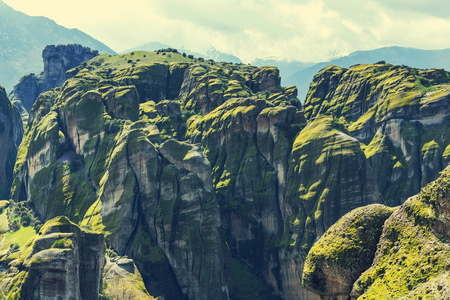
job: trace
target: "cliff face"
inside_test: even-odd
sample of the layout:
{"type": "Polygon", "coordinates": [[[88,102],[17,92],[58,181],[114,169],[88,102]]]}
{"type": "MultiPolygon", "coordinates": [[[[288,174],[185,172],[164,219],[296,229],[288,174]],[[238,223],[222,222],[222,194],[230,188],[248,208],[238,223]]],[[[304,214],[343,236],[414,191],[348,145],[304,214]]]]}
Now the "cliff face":
{"type": "Polygon", "coordinates": [[[450,74],[442,69],[422,70],[386,64],[377,64],[373,65],[358,65],[347,69],[331,66],[324,69],[315,76],[304,106],[305,116],[310,120],[322,114],[330,114],[345,124],[350,134],[361,142],[366,156],[374,172],[382,196],[388,205],[399,205],[410,196],[417,193],[424,185],[437,178],[438,174],[448,163],[448,154],[450,142],[447,125],[450,112],[450,91],[448,87],[450,80],[450,74]]]}
{"type": "MultiPolygon", "coordinates": [[[[108,246],[122,255],[128,255],[134,258],[152,295],[162,295],[174,299],[184,297],[194,299],[227,298],[229,252],[220,229],[220,215],[216,197],[212,190],[211,167],[201,150],[193,145],[168,139],[164,144],[158,127],[151,122],[139,120],[140,93],[152,88],[146,72],[141,83],[138,76],[133,78],[135,85],[122,85],[127,81],[122,75],[116,80],[102,82],[103,78],[84,70],[65,83],[60,91],[55,90],[42,94],[30,114],[30,126],[25,140],[22,145],[23,155],[18,158],[16,166],[16,179],[13,191],[15,200],[32,200],[35,211],[44,221],[59,215],[65,215],[83,226],[104,232],[108,246]]],[[[161,106],[156,106],[163,114],[167,111],[161,106]]]]}
{"type": "Polygon", "coordinates": [[[45,91],[57,86],[62,86],[66,79],[66,75],[65,72],[89,60],[98,55],[98,51],[79,45],[70,44],[72,45],[60,45],[56,46],[52,45],[45,47],[42,53],[42,57],[44,62],[43,89],[45,91]]]}
{"type": "Polygon", "coordinates": [[[46,46],[42,52],[42,56],[44,64],[44,71],[42,75],[29,74],[22,77],[14,87],[10,96],[11,101],[20,100],[22,103],[24,108],[29,112],[35,101],[42,92],[48,91],[57,86],[62,86],[66,79],[66,71],[76,67],[82,63],[87,61],[98,55],[98,51],[79,45],[71,44],[70,45],[46,46]]]}
{"type": "Polygon", "coordinates": [[[0,199],[8,199],[10,196],[10,190],[12,181],[14,164],[20,142],[21,142],[23,134],[22,121],[16,107],[12,105],[7,96],[4,88],[0,85],[0,153],[3,153],[0,157],[0,199]]]}
{"type": "MultiPolygon", "coordinates": [[[[370,204],[383,203],[388,194],[374,157],[385,167],[387,158],[406,163],[426,158],[424,183],[435,175],[434,162],[445,156],[438,151],[446,144],[436,138],[435,144],[427,140],[428,126],[417,127],[420,139],[428,143],[417,159],[410,143],[399,142],[398,150],[373,146],[377,133],[368,142],[360,138],[355,128],[373,129],[370,121],[358,127],[365,118],[353,120],[353,114],[338,114],[324,102],[339,104],[332,94],[340,85],[346,70],[324,71],[317,76],[318,85],[312,84],[311,95],[321,92],[327,100],[309,100],[302,110],[295,87],[281,88],[277,69],[199,61],[171,52],[134,52],[118,56],[101,55],[67,72],[69,78],[61,88],[42,93],[31,110],[27,131],[16,162],[12,192],[13,201],[31,203],[35,214],[44,221],[63,214],[82,227],[104,233],[108,249],[133,259],[139,273],[121,274],[111,261],[109,268],[124,278],[141,277],[149,296],[171,299],[250,299],[317,299],[317,295],[302,288],[302,274],[306,257],[314,242],[342,216],[353,209],[370,204]]],[[[427,122],[394,119],[386,120],[379,116],[389,140],[405,138],[409,123],[417,125],[427,122]]],[[[427,105],[442,103],[436,95],[446,87],[434,83],[427,105]]],[[[443,81],[445,76],[431,73],[426,77],[443,81]]],[[[378,66],[367,66],[366,74],[377,74],[370,69],[378,66]]],[[[347,275],[351,280],[364,269],[347,275]]],[[[386,115],[394,114],[392,107],[386,107],[386,115]]],[[[411,197],[411,188],[401,192],[411,197]]],[[[390,210],[382,209],[384,218],[390,210]]],[[[429,126],[446,126],[433,123],[429,126]]]]}
{"type": "Polygon", "coordinates": [[[1,282],[3,290],[9,299],[98,299],[99,291],[104,263],[105,249],[103,235],[83,231],[66,217],[60,217],[47,221],[36,236],[27,241],[26,248],[19,253],[20,257],[9,264],[8,274],[1,282]]]}
{"type": "Polygon", "coordinates": [[[422,298],[445,299],[450,296],[448,267],[450,263],[448,257],[449,225],[449,182],[450,170],[448,166],[437,180],[424,187],[419,194],[410,198],[401,206],[393,212],[384,208],[377,211],[364,208],[356,210],[346,215],[321,238],[308,254],[304,275],[304,281],[308,289],[313,290],[325,299],[332,299],[337,297],[357,299],[418,299],[422,298]],[[372,216],[361,219],[362,214],[368,213],[372,216]],[[377,225],[370,220],[378,220],[377,225]],[[369,234],[375,229],[377,234],[369,234]],[[382,209],[387,213],[381,215],[382,209]]]}

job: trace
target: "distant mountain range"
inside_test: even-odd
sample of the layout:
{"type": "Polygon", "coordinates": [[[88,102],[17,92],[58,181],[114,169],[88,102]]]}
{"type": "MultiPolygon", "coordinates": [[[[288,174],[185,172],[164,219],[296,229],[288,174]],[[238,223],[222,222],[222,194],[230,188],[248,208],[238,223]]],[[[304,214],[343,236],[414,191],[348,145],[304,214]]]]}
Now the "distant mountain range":
{"type": "Polygon", "coordinates": [[[258,58],[251,61],[251,64],[259,67],[266,66],[276,66],[280,71],[281,79],[282,86],[286,86],[284,81],[291,76],[296,73],[300,71],[308,68],[316,64],[318,62],[306,62],[294,61],[282,60],[275,58],[268,58],[262,59],[258,58]]]}
{"type": "Polygon", "coordinates": [[[212,59],[218,62],[223,62],[242,63],[242,61],[237,57],[233,55],[221,52],[216,49],[212,47],[206,50],[202,53],[193,51],[185,48],[174,47],[169,45],[158,42],[149,42],[149,43],[123,51],[121,54],[128,53],[134,51],[153,51],[162,49],[171,48],[177,49],[181,53],[185,53],[188,55],[192,55],[195,57],[201,57],[205,59],[212,59]]]}
{"type": "Polygon", "coordinates": [[[77,29],[69,29],[57,24],[52,20],[45,17],[34,17],[15,10],[0,0],[0,64],[1,68],[0,75],[0,84],[10,91],[20,78],[24,74],[40,72],[43,68],[42,52],[46,45],[71,44],[80,44],[91,48],[97,50],[101,53],[115,54],[115,52],[104,44],[77,29]]]}
{"type": "Polygon", "coordinates": [[[301,69],[284,80],[283,85],[287,86],[292,85],[296,85],[299,92],[299,99],[303,102],[306,97],[310,84],[315,74],[323,68],[329,65],[335,65],[346,68],[356,64],[374,63],[381,61],[395,65],[406,65],[412,67],[424,69],[439,68],[450,70],[450,49],[436,50],[424,50],[412,48],[398,47],[386,47],[368,51],[358,51],[354,52],[349,55],[327,62],[322,62],[309,67],[301,69]]]}

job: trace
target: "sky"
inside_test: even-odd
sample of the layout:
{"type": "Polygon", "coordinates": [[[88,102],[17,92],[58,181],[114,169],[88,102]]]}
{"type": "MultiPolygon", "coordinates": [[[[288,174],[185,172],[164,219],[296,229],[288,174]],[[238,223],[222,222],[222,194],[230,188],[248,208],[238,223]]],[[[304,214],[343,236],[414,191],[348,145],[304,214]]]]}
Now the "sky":
{"type": "Polygon", "coordinates": [[[388,46],[400,46],[424,49],[437,49],[450,48],[450,1],[446,0],[248,0],[162,0],[129,0],[125,1],[107,0],[3,0],[12,7],[31,16],[45,16],[68,28],[77,28],[106,44],[114,50],[119,52],[151,42],[158,42],[199,52],[212,46],[220,51],[238,56],[244,62],[249,62],[254,58],[264,58],[273,57],[281,59],[308,62],[324,61],[359,50],[368,50],[388,46]]]}

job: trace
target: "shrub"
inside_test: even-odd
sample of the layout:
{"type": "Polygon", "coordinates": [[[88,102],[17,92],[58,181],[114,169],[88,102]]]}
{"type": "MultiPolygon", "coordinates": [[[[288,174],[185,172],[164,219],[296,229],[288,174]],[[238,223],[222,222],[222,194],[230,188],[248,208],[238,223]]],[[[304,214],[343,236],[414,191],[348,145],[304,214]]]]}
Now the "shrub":
{"type": "Polygon", "coordinates": [[[13,231],[16,231],[20,229],[20,225],[17,220],[15,220],[13,221],[8,224],[10,229],[13,231]]]}
{"type": "Polygon", "coordinates": [[[19,251],[20,247],[21,246],[17,243],[12,243],[14,244],[10,244],[10,246],[7,252],[7,256],[8,256],[14,253],[19,251]]]}
{"type": "Polygon", "coordinates": [[[31,223],[33,219],[31,215],[30,214],[26,214],[21,217],[21,224],[24,226],[29,226],[31,223]]]}
{"type": "Polygon", "coordinates": [[[74,248],[74,246],[72,240],[67,238],[61,238],[63,239],[59,239],[54,242],[51,248],[74,248]]]}

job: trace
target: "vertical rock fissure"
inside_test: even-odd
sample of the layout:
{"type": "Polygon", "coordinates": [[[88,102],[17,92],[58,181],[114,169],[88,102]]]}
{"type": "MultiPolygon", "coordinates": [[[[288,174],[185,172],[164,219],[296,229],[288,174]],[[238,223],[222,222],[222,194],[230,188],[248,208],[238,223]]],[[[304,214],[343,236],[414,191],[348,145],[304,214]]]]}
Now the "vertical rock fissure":
{"type": "Polygon", "coordinates": [[[142,211],[137,208],[141,207],[140,202],[140,192],[139,181],[135,171],[134,170],[130,162],[129,151],[129,140],[127,140],[126,149],[125,147],[126,152],[125,155],[127,160],[127,164],[132,172],[135,179],[136,185],[136,189],[133,202],[132,209],[132,216],[136,213],[137,213],[137,217],[131,234],[127,241],[126,246],[124,252],[124,254],[128,253],[129,248],[137,231],[140,220],[142,213],[142,211]]]}

